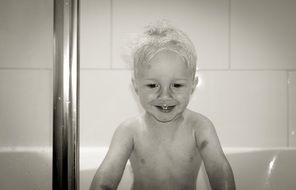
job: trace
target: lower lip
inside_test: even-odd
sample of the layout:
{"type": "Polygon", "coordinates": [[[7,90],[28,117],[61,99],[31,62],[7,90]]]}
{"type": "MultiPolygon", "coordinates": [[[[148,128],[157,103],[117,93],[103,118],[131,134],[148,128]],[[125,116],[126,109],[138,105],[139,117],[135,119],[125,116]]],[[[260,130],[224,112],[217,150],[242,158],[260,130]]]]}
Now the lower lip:
{"type": "Polygon", "coordinates": [[[170,109],[168,106],[168,109],[163,109],[160,107],[156,106],[156,107],[160,112],[164,113],[168,113],[172,111],[174,111],[172,110],[176,107],[174,106],[173,105],[170,109]]]}

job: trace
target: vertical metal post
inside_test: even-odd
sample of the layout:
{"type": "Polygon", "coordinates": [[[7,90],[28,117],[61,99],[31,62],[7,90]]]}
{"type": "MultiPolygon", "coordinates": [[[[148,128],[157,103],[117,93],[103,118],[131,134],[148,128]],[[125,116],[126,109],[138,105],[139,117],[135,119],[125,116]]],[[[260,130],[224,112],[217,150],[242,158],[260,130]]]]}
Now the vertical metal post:
{"type": "Polygon", "coordinates": [[[53,115],[53,151],[52,190],[79,190],[79,67],[79,0],[54,0],[54,54],[55,60],[53,72],[54,74],[53,115]]]}

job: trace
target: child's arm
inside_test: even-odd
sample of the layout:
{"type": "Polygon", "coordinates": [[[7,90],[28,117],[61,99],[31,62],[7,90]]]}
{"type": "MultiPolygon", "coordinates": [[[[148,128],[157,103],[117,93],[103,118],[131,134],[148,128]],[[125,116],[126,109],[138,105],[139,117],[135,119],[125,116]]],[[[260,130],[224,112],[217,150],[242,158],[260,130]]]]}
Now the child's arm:
{"type": "Polygon", "coordinates": [[[212,123],[208,119],[204,118],[196,131],[195,135],[196,141],[197,146],[202,156],[206,171],[208,175],[211,186],[213,190],[235,190],[235,185],[233,173],[230,165],[224,154],[219,141],[214,127],[212,123]]]}
{"type": "Polygon", "coordinates": [[[123,174],[126,164],[126,163],[130,156],[131,152],[133,148],[133,131],[131,127],[125,124],[121,124],[116,130],[112,138],[111,144],[109,148],[108,152],[104,160],[97,171],[94,177],[91,185],[90,190],[115,190],[119,183],[123,174]]]}

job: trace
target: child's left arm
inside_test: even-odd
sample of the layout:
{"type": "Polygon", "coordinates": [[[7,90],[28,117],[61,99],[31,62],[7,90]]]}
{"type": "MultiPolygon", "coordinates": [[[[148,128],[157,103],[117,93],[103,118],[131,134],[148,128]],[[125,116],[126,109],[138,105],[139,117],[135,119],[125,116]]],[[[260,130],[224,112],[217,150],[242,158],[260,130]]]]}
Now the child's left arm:
{"type": "Polygon", "coordinates": [[[223,151],[221,146],[213,124],[209,120],[205,118],[202,123],[198,128],[195,134],[196,144],[202,157],[205,167],[211,186],[213,190],[235,190],[235,185],[233,173],[230,165],[223,151]]]}

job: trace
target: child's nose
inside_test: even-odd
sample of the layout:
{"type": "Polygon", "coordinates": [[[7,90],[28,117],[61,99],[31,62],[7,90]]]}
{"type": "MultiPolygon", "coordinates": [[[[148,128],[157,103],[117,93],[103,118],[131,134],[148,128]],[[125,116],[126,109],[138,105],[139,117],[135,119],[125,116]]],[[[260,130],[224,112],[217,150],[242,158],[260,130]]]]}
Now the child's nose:
{"type": "Polygon", "coordinates": [[[160,98],[163,99],[167,99],[172,98],[172,93],[170,88],[168,87],[163,87],[165,88],[161,88],[160,94],[160,98]]]}

